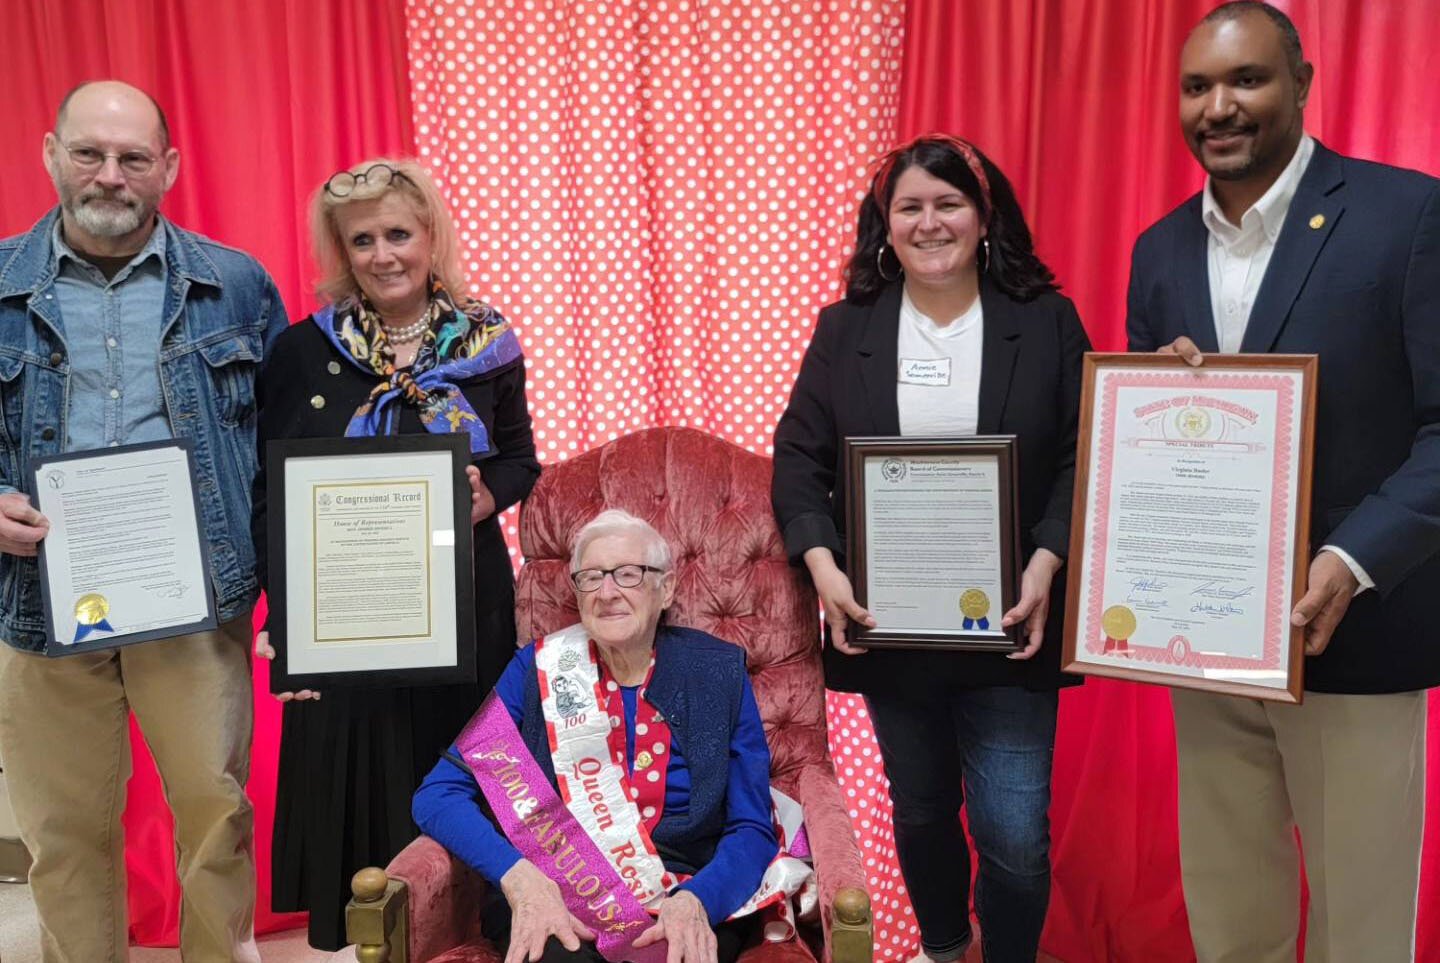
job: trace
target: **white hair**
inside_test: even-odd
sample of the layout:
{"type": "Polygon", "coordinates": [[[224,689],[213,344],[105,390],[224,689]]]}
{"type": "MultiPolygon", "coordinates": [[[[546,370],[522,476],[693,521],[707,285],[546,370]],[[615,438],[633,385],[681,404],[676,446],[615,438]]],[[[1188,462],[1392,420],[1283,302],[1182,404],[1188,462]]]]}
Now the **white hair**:
{"type": "Polygon", "coordinates": [[[602,512],[581,528],[575,537],[570,565],[571,571],[578,571],[584,552],[593,541],[602,537],[623,536],[637,536],[645,542],[645,563],[668,572],[672,563],[672,555],[669,545],[656,529],[644,520],[619,509],[610,509],[602,512]]]}

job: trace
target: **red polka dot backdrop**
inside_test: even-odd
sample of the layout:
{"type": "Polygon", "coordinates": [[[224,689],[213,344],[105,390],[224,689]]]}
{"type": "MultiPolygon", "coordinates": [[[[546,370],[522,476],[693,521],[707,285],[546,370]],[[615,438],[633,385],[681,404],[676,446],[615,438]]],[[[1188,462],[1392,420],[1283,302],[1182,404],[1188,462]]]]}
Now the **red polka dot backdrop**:
{"type": "MultiPolygon", "coordinates": [[[[766,455],[820,307],[840,296],[842,262],[852,248],[856,213],[870,161],[892,145],[902,47],[904,0],[611,0],[418,0],[408,6],[411,80],[419,156],[444,185],[460,228],[473,290],[514,321],[526,350],[530,406],[541,460],[562,460],[634,430],[661,425],[690,425],[766,455]]],[[[895,865],[887,791],[863,702],[848,696],[831,696],[832,750],[867,862],[876,917],[877,959],[905,960],[918,949],[918,935],[895,865]]],[[[505,527],[515,545],[514,518],[505,527]]]]}
{"type": "Polygon", "coordinates": [[[897,864],[888,781],[884,775],[879,749],[863,698],[852,694],[831,692],[826,695],[830,747],[838,777],[861,848],[871,898],[877,961],[905,961],[920,950],[920,932],[897,864]]]}

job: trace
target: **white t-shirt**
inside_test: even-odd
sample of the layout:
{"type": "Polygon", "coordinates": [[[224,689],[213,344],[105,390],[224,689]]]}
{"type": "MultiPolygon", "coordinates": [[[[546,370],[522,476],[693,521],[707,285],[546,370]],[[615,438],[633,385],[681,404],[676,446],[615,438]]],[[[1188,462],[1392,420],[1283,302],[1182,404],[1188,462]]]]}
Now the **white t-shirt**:
{"type": "Polygon", "coordinates": [[[914,306],[907,292],[902,299],[898,338],[897,398],[901,436],[943,436],[974,435],[977,431],[983,324],[982,300],[977,296],[973,303],[962,315],[943,327],[937,325],[914,306]]]}

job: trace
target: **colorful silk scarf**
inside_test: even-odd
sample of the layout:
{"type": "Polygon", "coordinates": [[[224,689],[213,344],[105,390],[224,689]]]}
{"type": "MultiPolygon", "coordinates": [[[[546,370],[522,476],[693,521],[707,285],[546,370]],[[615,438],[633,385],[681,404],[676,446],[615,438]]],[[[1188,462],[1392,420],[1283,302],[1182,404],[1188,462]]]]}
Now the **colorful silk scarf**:
{"type": "Polygon", "coordinates": [[[441,283],[432,279],[428,326],[411,367],[399,370],[378,313],[363,296],[338,308],[330,304],[316,313],[313,319],[340,355],[355,367],[380,379],[364,403],[356,410],[346,430],[346,437],[369,437],[393,433],[398,403],[414,407],[427,431],[439,434],[467,432],[473,456],[494,454],[485,426],[460,389],[458,383],[500,370],[523,358],[518,339],[509,323],[496,310],[481,302],[469,300],[458,305],[441,283]]]}

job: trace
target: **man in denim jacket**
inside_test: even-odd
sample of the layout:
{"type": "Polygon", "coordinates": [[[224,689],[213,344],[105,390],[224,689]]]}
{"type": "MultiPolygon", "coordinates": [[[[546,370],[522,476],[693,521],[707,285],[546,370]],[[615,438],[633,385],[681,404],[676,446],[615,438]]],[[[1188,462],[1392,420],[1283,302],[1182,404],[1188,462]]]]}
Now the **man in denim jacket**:
{"type": "Polygon", "coordinates": [[[252,810],[245,794],[251,737],[250,614],[258,591],[249,528],[251,480],[256,468],[253,380],[266,344],[288,324],[273,282],[253,258],[177,227],[157,214],[159,201],[176,179],[179,163],[162,111],[148,95],[123,83],[85,83],[65,98],[43,152],[61,204],[27,233],[0,241],[0,640],[0,749],[21,834],[34,859],[30,882],[39,914],[44,963],[101,963],[126,959],[127,929],[121,817],[130,765],[127,711],[133,709],[155,758],[174,815],[182,902],[180,940],[186,963],[259,960],[253,937],[255,885],[252,810]],[[41,456],[173,438],[193,440],[200,502],[220,625],[216,631],[54,659],[47,658],[36,552],[49,524],[30,504],[26,462],[41,456]]]}

